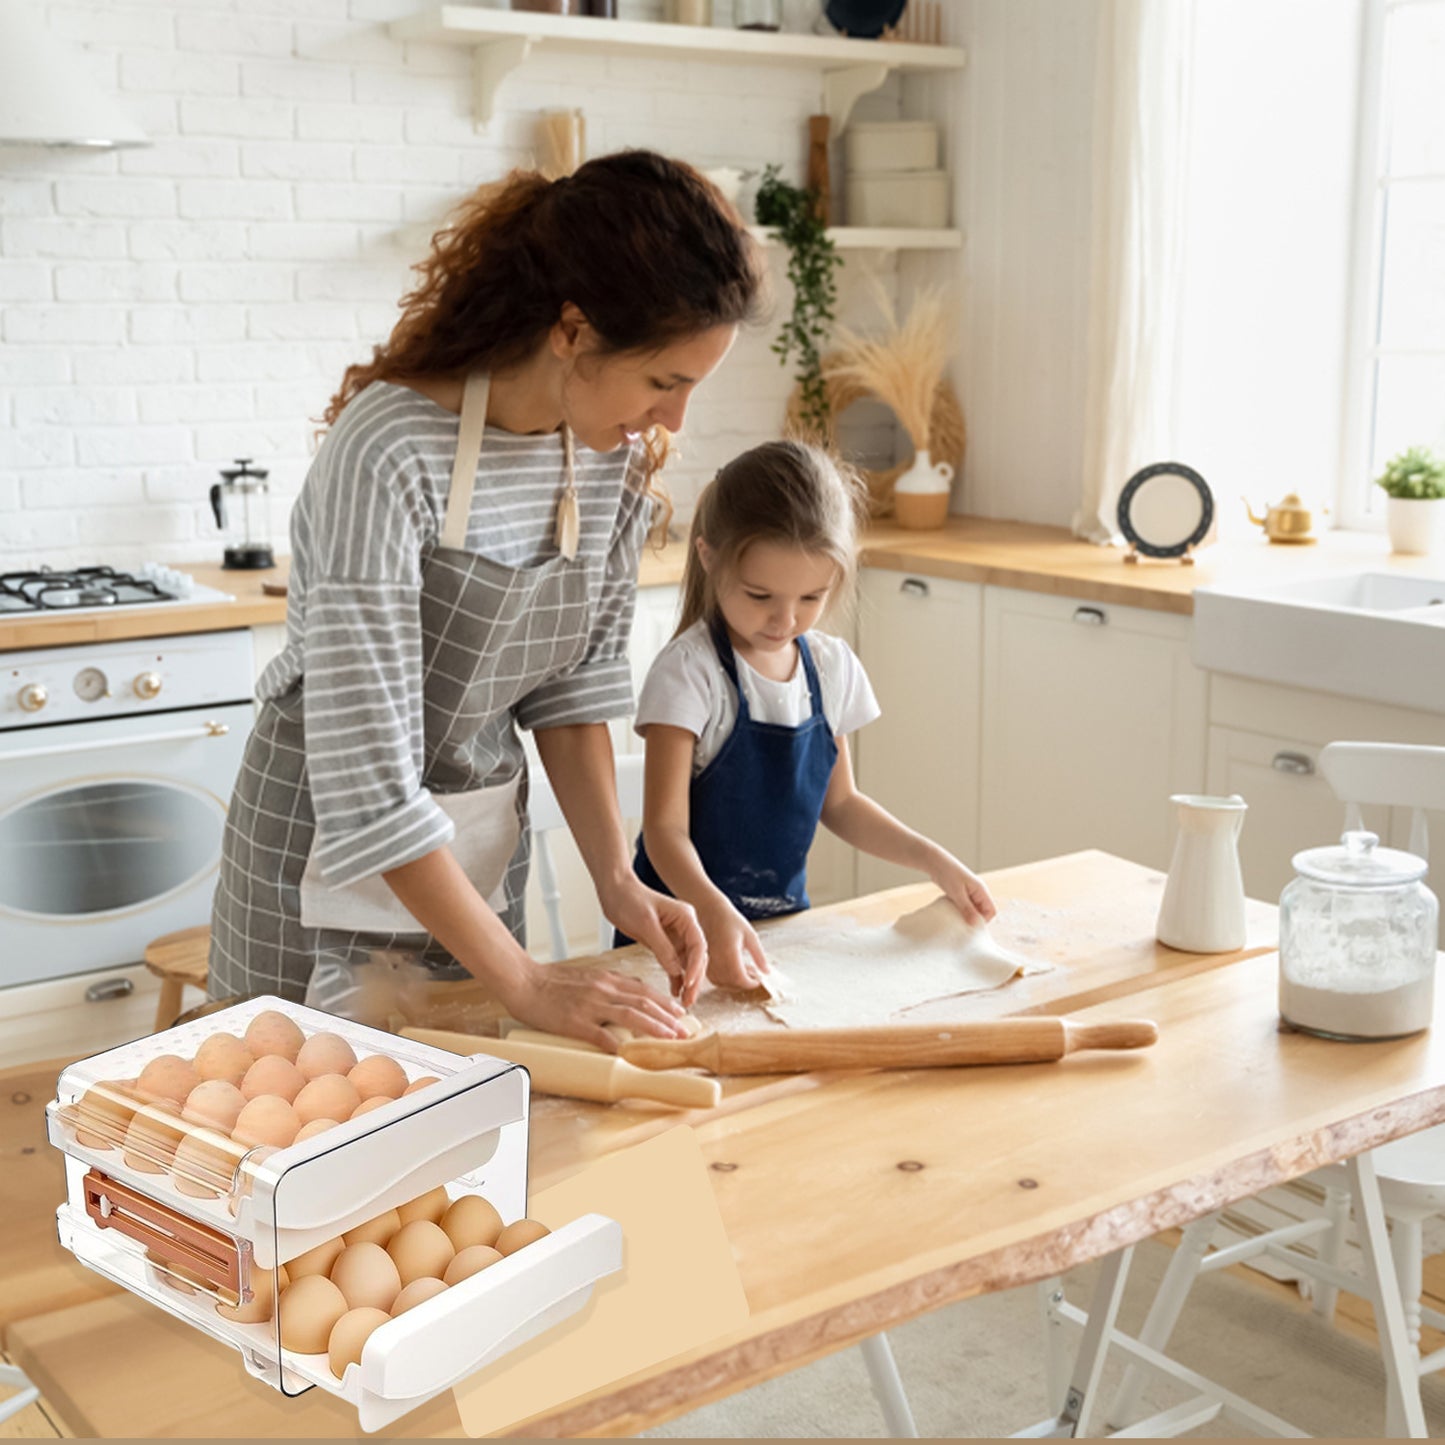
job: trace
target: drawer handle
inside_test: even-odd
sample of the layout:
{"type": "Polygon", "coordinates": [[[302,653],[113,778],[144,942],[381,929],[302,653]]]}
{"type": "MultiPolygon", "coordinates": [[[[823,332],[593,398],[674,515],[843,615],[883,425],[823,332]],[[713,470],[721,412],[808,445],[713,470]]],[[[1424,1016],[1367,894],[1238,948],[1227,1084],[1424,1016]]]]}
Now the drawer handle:
{"type": "Polygon", "coordinates": [[[85,992],[85,1002],[98,1003],[128,996],[134,992],[134,982],[129,979],[118,978],[100,981],[89,986],[85,992]]]}
{"type": "Polygon", "coordinates": [[[1307,754],[1291,751],[1282,751],[1275,754],[1270,767],[1279,772],[1299,776],[1312,775],[1315,771],[1315,763],[1307,754]]]}
{"type": "Polygon", "coordinates": [[[905,595],[921,597],[926,597],[930,595],[930,589],[927,582],[918,578],[909,577],[903,580],[900,586],[900,591],[905,595]]]}
{"type": "Polygon", "coordinates": [[[1102,609],[1090,606],[1081,606],[1076,608],[1071,618],[1077,624],[1097,627],[1107,624],[1107,615],[1102,609]]]}

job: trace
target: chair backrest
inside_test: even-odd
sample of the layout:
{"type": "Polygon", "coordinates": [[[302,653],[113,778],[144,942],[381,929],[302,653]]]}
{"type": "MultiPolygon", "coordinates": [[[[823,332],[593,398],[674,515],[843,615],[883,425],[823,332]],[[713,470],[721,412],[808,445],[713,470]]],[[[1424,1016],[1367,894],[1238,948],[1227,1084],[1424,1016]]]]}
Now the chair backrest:
{"type": "Polygon", "coordinates": [[[1420,745],[1343,741],[1329,744],[1320,753],[1319,768],[1337,797],[1348,806],[1349,827],[1359,826],[1358,808],[1365,804],[1411,808],[1411,852],[1428,859],[1428,832],[1424,810],[1445,810],[1445,747],[1420,745]]]}

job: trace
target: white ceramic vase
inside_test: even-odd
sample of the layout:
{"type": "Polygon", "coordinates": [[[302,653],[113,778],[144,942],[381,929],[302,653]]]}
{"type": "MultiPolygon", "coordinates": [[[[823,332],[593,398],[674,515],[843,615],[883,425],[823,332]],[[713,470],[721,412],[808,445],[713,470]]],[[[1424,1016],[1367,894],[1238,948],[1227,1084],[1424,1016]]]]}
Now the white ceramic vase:
{"type": "Polygon", "coordinates": [[[1420,499],[1388,496],[1386,510],[1388,535],[1394,552],[1415,555],[1445,553],[1445,498],[1420,499]]]}
{"type": "Polygon", "coordinates": [[[1229,952],[1243,947],[1246,940],[1245,896],[1237,844],[1247,805],[1241,796],[1173,795],[1170,800],[1178,809],[1178,832],[1156,927],[1157,940],[1175,949],[1199,953],[1229,952]]]}

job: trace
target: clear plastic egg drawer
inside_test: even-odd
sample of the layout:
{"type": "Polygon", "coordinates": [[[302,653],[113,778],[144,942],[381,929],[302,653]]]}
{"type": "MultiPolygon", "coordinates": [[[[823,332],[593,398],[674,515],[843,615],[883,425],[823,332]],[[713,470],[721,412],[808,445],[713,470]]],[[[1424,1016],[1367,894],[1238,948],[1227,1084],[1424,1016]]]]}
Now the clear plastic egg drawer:
{"type": "Polygon", "coordinates": [[[59,1238],[82,1262],[239,1350],[248,1369],[290,1395],[317,1384],[356,1403],[364,1429],[379,1428],[585,1305],[593,1282],[621,1267],[621,1230],[613,1221],[591,1214],[550,1232],[526,1218],[528,1079],[524,1069],[482,1054],[465,1058],[273,998],[262,997],[83,1061],[64,1071],[47,1115],[50,1141],[66,1155],[67,1201],[58,1209],[59,1238]]]}

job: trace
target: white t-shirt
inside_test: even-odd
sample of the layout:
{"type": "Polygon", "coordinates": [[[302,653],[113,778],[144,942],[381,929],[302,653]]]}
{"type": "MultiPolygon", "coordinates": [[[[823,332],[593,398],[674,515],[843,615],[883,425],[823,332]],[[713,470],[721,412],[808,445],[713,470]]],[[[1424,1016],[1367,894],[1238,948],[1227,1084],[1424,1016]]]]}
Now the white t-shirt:
{"type": "MultiPolygon", "coordinates": [[[[665,646],[654,661],[641,691],[634,727],[640,735],[653,723],[681,727],[698,737],[692,768],[695,776],[718,754],[738,719],[736,693],[725,672],[706,624],[700,621],[665,646]]],[[[829,634],[815,631],[805,634],[819,677],[824,713],[835,735],[849,734],[876,718],[881,712],[860,661],[844,641],[829,634]]],[[[781,683],[762,676],[740,657],[734,657],[753,721],[797,727],[806,721],[812,712],[805,670],[795,649],[795,666],[790,679],[781,683]]]]}

